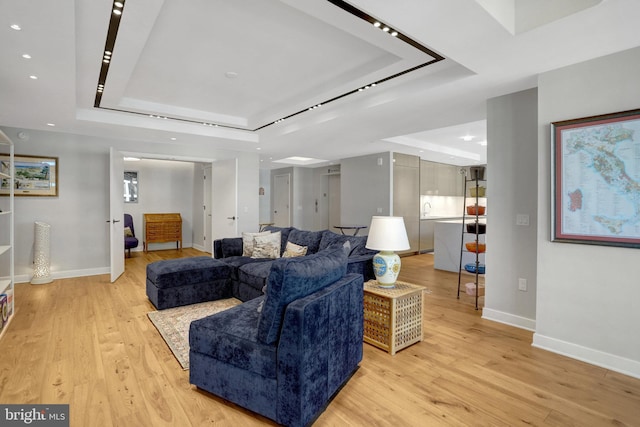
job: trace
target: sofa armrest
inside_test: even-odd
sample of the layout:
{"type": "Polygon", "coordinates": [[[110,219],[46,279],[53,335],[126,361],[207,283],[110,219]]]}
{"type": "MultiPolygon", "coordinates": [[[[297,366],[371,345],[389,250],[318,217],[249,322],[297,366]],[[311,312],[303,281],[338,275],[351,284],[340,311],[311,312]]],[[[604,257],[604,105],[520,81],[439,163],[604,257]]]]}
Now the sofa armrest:
{"type": "Polygon", "coordinates": [[[357,368],[362,359],[363,349],[363,277],[358,274],[349,274],[333,284],[313,294],[295,301],[288,305],[278,345],[278,377],[277,422],[286,425],[306,425],[323,410],[329,400],[350,377],[357,368]]]}
{"type": "Polygon", "coordinates": [[[364,255],[350,256],[347,261],[347,273],[352,273],[361,274],[365,282],[369,280],[375,279],[375,276],[373,266],[373,254],[368,255],[364,255]]]}
{"type": "Polygon", "coordinates": [[[241,237],[236,237],[234,238],[228,238],[218,239],[214,240],[213,245],[213,254],[215,259],[225,258],[233,256],[242,256],[243,250],[243,245],[241,237]]]}

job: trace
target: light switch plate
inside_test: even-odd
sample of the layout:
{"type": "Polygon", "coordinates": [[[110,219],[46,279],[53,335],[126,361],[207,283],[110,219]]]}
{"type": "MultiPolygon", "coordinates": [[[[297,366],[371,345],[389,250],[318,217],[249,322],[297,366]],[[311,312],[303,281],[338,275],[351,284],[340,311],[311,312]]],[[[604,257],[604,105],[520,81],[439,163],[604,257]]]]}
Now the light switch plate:
{"type": "Polygon", "coordinates": [[[516,217],[516,225],[524,226],[528,226],[529,224],[529,215],[525,214],[517,214],[516,217]]]}

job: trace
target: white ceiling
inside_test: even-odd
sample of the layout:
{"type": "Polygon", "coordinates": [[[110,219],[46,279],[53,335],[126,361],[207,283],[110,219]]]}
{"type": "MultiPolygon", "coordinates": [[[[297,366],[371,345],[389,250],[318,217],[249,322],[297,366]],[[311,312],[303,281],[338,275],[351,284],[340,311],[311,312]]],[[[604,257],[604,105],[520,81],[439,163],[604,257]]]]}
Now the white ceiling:
{"type": "Polygon", "coordinates": [[[348,3],[436,53],[432,56],[324,0],[129,0],[125,4],[99,109],[94,105],[113,2],[108,0],[20,1],[0,0],[0,52],[4,65],[0,70],[0,125],[130,140],[134,151],[136,140],[170,144],[208,144],[216,150],[259,151],[264,167],[280,167],[284,164],[308,164],[300,159],[286,163],[270,163],[293,155],[336,162],[343,158],[383,151],[395,151],[418,155],[425,159],[459,165],[486,163],[486,146],[477,143],[486,139],[486,99],[535,86],[539,73],[640,45],[637,21],[640,16],[639,0],[407,0],[395,3],[384,0],[352,0],[348,3]],[[432,61],[439,54],[443,60],[382,82],[388,77],[432,61]],[[368,90],[356,91],[374,82],[381,82],[368,90]],[[470,142],[461,140],[464,135],[475,136],[470,142]],[[9,28],[19,23],[21,31],[9,28]]]}

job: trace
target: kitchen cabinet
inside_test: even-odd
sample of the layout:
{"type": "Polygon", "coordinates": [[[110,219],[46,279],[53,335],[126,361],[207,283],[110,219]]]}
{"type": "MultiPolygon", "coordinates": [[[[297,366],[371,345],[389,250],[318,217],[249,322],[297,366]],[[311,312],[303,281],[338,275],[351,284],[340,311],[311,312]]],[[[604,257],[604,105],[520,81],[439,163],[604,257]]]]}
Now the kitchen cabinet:
{"type": "Polygon", "coordinates": [[[420,194],[425,195],[450,196],[463,196],[465,175],[460,173],[461,167],[457,166],[421,160],[420,163],[420,194]]]}
{"type": "Polygon", "coordinates": [[[432,252],[434,249],[434,240],[435,220],[422,219],[420,222],[420,239],[419,250],[421,253],[428,252],[432,252]]]}

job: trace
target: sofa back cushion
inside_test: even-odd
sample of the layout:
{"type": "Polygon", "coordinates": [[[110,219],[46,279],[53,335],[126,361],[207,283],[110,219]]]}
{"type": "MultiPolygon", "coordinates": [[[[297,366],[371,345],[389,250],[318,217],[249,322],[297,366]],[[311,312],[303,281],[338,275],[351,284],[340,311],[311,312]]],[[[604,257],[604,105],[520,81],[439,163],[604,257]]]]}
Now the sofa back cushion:
{"type": "Polygon", "coordinates": [[[287,305],[293,301],[311,294],[333,283],[341,278],[346,274],[347,266],[347,255],[342,248],[321,251],[316,254],[292,258],[282,258],[274,262],[267,280],[266,296],[258,325],[258,340],[265,344],[272,344],[277,341],[287,305]]]}
{"type": "Polygon", "coordinates": [[[328,248],[342,245],[346,242],[349,242],[351,246],[351,251],[348,256],[360,254],[358,252],[365,247],[367,236],[351,236],[339,234],[335,233],[331,231],[328,231],[323,234],[319,247],[319,250],[323,250],[328,248]]]}
{"type": "Polygon", "coordinates": [[[307,255],[314,254],[318,252],[320,246],[320,242],[323,235],[327,230],[317,231],[310,231],[294,229],[289,233],[288,241],[300,246],[307,246],[307,255]]]}

